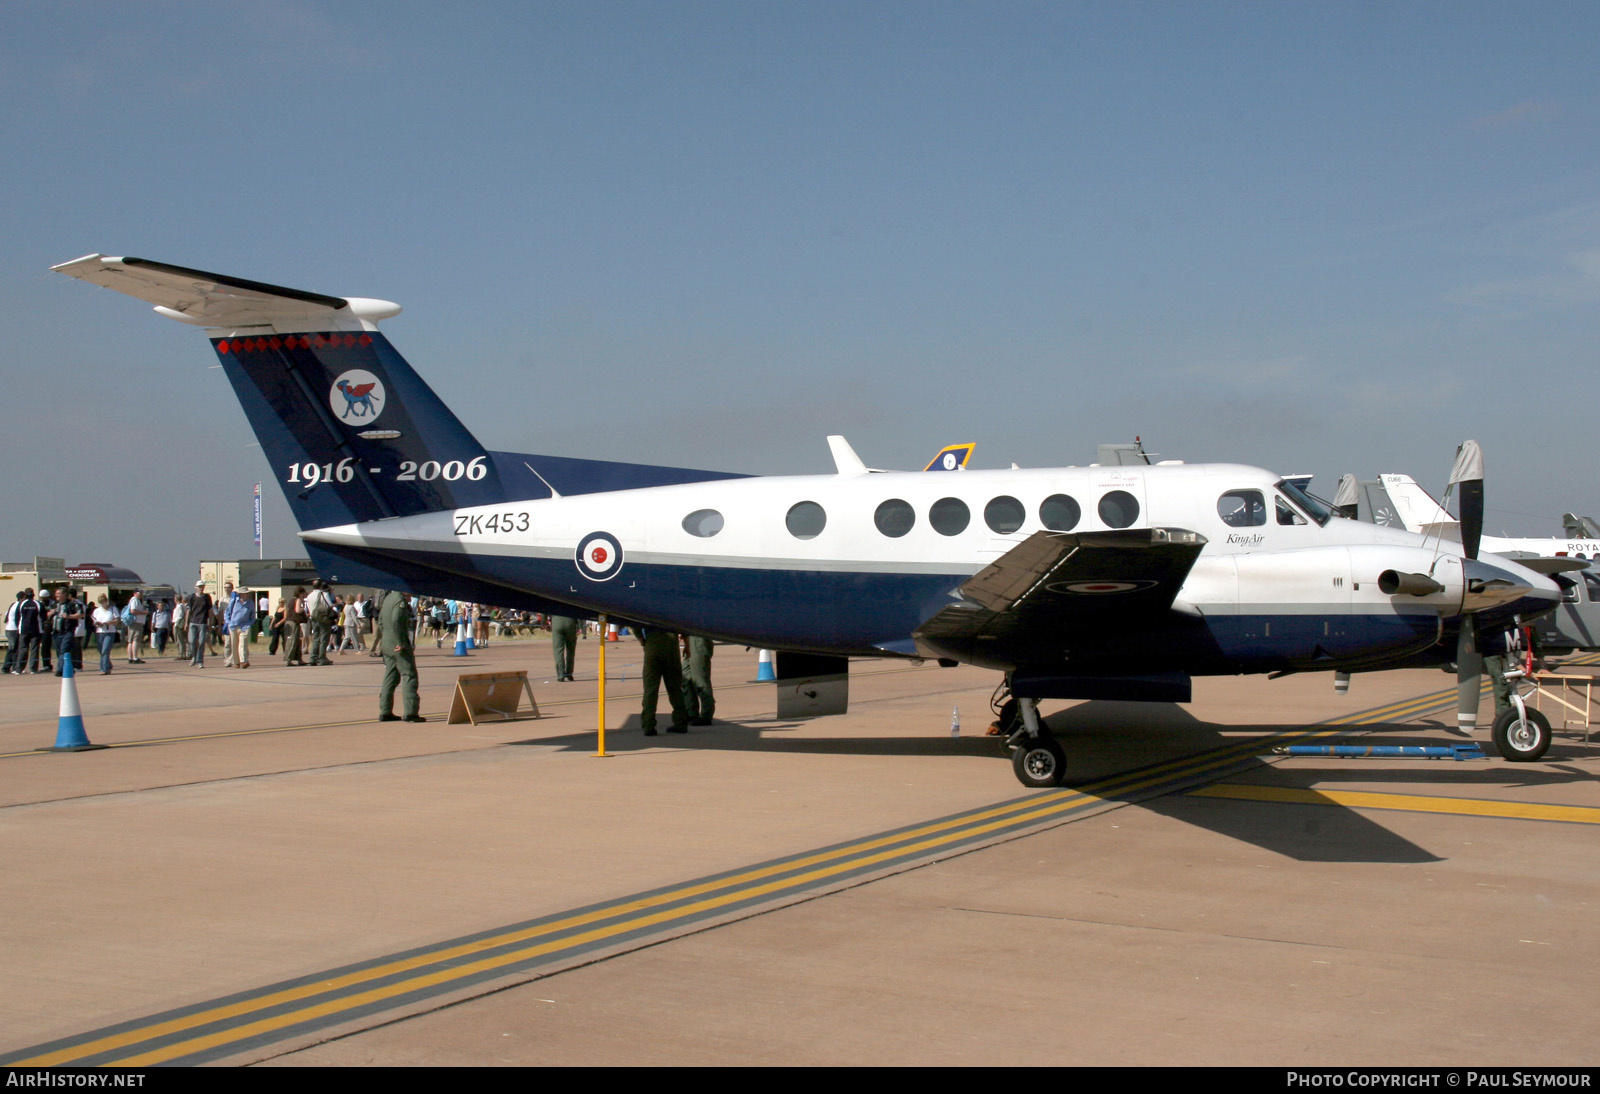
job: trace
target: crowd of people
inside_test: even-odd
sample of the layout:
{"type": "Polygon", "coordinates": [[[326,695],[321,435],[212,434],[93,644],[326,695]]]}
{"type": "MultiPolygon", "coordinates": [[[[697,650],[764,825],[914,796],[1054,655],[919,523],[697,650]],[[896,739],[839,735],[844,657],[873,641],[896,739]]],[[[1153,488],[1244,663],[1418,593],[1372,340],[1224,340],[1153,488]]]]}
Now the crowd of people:
{"type": "MultiPolygon", "coordinates": [[[[266,638],[269,658],[281,656],[286,666],[334,665],[331,657],[353,652],[384,660],[386,672],[380,698],[380,717],[419,722],[414,646],[426,631],[437,647],[470,634],[476,647],[489,646],[492,637],[548,632],[552,639],[556,680],[573,682],[577,638],[598,634],[598,624],[588,620],[389,592],[336,594],[319,578],[276,600],[225,583],[220,597],[213,597],[200,579],[189,596],[149,597],[137,590],[120,607],[104,593],[88,604],[76,589],[21,590],[6,610],[4,674],[62,673],[65,663],[81,672],[85,643],[93,636],[102,675],[112,673],[116,646],[124,643],[126,664],[143,665],[146,648],[164,658],[170,643],[177,659],[203,669],[208,652],[229,667],[249,669],[253,644],[266,638]],[[402,689],[403,716],[392,714],[395,688],[402,689]]],[[[689,725],[711,724],[714,706],[710,680],[711,640],[636,626],[630,629],[644,646],[642,728],[647,737],[655,735],[659,688],[665,684],[672,713],[670,732],[686,732],[689,725]]]]}

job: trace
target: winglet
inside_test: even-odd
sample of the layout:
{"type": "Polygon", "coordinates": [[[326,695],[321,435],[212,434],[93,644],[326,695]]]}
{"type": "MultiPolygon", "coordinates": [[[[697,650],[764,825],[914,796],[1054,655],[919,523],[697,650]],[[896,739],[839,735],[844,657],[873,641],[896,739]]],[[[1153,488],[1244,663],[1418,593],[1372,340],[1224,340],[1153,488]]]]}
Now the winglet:
{"type": "Polygon", "coordinates": [[[869,470],[843,435],[829,435],[827,439],[839,475],[852,475],[867,474],[869,470]]]}

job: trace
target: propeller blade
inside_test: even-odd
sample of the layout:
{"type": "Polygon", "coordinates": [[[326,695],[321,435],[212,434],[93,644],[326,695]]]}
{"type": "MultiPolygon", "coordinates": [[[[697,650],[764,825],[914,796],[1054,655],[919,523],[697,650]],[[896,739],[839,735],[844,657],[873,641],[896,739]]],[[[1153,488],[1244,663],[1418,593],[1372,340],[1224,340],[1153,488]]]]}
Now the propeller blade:
{"type": "Polygon", "coordinates": [[[1481,689],[1482,658],[1478,645],[1474,615],[1465,614],[1461,617],[1456,656],[1458,687],[1457,734],[1471,736],[1476,730],[1481,689]]]}
{"type": "Polygon", "coordinates": [[[1355,475],[1347,473],[1340,478],[1335,496],[1333,500],[1333,508],[1342,514],[1353,519],[1358,519],[1359,485],[1355,475]]]}
{"type": "Polygon", "coordinates": [[[1481,448],[1475,440],[1467,440],[1459,447],[1449,481],[1451,487],[1460,487],[1457,491],[1461,538],[1464,556],[1468,559],[1478,559],[1484,520],[1484,495],[1483,490],[1484,468],[1481,448]]]}

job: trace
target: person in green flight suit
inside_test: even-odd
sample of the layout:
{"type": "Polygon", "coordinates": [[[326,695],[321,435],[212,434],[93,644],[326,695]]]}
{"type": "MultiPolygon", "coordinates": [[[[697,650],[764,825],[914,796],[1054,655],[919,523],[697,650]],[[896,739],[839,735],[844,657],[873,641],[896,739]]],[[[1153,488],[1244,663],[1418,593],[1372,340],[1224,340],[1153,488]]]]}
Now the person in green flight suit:
{"type": "Polygon", "coordinates": [[[569,682],[574,680],[573,674],[578,627],[578,619],[569,616],[551,615],[550,620],[555,672],[558,682],[569,682]]]}
{"type": "Polygon", "coordinates": [[[403,720],[410,722],[426,722],[419,712],[418,678],[414,654],[412,617],[407,598],[400,592],[391,590],[385,594],[380,611],[378,641],[384,661],[385,671],[379,697],[380,721],[399,720],[393,712],[394,693],[397,683],[402,685],[403,720]]]}
{"type": "Polygon", "coordinates": [[[635,627],[643,646],[641,725],[645,736],[656,736],[656,712],[660,686],[664,683],[672,712],[672,723],[668,731],[674,733],[686,733],[688,729],[688,714],[683,702],[683,684],[680,666],[678,638],[673,632],[654,628],[635,627]]]}
{"type": "Polygon", "coordinates": [[[682,667],[685,700],[691,725],[703,726],[712,724],[715,704],[711,681],[711,663],[713,652],[713,642],[708,638],[697,635],[687,635],[684,639],[684,653],[682,667]]]}

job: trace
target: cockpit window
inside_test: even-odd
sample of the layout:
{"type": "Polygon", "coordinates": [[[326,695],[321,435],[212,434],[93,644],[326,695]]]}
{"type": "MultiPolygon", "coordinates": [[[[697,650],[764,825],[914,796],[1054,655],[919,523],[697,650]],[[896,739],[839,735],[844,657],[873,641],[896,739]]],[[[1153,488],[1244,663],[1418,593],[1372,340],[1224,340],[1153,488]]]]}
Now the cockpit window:
{"type": "Polygon", "coordinates": [[[1266,510],[1263,496],[1260,490],[1230,490],[1221,496],[1217,504],[1217,511],[1224,524],[1233,527],[1247,527],[1260,526],[1266,524],[1266,510]]]}
{"type": "Polygon", "coordinates": [[[1301,511],[1307,515],[1320,526],[1326,526],[1333,514],[1329,508],[1298,487],[1286,480],[1282,480],[1274,485],[1284,495],[1301,511]]]}
{"type": "Polygon", "coordinates": [[[1275,502],[1277,524],[1281,526],[1303,525],[1307,523],[1305,517],[1298,512],[1282,497],[1276,497],[1275,502]]]}

